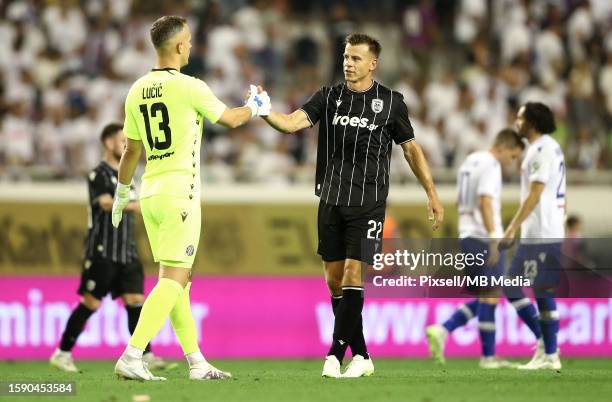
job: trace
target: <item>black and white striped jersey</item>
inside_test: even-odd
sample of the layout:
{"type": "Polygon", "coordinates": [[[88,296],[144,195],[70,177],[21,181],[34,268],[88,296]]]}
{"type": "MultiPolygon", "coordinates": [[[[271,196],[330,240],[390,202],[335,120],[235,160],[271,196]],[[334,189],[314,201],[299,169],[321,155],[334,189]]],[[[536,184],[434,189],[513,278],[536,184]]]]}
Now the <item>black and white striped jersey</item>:
{"type": "Polygon", "coordinates": [[[386,199],[389,187],[389,172],[392,147],[392,143],[401,144],[414,139],[414,132],[408,116],[408,111],[402,95],[375,81],[370,88],[362,92],[356,92],[349,89],[345,83],[330,87],[323,87],[310,98],[301,108],[306,114],[312,125],[320,122],[318,140],[315,194],[327,203],[340,206],[362,206],[386,199]]]}
{"type": "Polygon", "coordinates": [[[106,212],[100,206],[98,200],[101,195],[108,194],[114,197],[118,172],[107,163],[103,161],[88,174],[89,206],[89,217],[88,232],[86,243],[85,258],[90,259],[96,256],[118,263],[127,264],[138,260],[134,235],[134,218],[132,213],[125,213],[119,227],[115,229],[112,225],[110,211],[106,212]]]}

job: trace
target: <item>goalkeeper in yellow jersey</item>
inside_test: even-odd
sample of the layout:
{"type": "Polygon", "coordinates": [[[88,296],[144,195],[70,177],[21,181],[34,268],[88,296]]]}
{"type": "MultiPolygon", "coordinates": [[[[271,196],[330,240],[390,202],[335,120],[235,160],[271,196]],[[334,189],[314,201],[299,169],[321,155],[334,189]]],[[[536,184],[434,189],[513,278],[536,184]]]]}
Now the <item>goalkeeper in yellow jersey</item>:
{"type": "Polygon", "coordinates": [[[140,205],[154,260],[160,264],[159,279],[144,303],[138,323],[128,345],[115,367],[115,373],[122,378],[142,380],[166,380],[151,374],[142,358],[145,347],[161,328],[168,316],[188,362],[190,379],[226,379],[232,375],[217,369],[207,362],[199,349],[195,324],[191,313],[189,295],[191,280],[191,269],[198,246],[201,222],[200,197],[200,148],[204,119],[232,128],[245,124],[253,117],[268,115],[270,108],[270,98],[252,85],[245,107],[228,108],[215,96],[203,81],[180,73],[179,69],[187,64],[191,47],[191,34],[186,19],[175,16],[165,16],[154,22],[150,31],[152,41],[157,53],[157,66],[133,84],[126,98],[124,131],[128,140],[119,165],[118,180],[112,212],[112,223],[116,228],[121,220],[123,209],[129,201],[129,188],[144,145],[146,156],[146,164],[140,192],[140,205]]]}

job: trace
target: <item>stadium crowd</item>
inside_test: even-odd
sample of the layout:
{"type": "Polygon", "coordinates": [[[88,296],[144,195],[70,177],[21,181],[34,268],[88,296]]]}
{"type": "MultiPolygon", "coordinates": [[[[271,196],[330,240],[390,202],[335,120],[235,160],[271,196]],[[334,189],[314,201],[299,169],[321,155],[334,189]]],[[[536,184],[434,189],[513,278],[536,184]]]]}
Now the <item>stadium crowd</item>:
{"type": "MultiPolygon", "coordinates": [[[[99,132],[106,123],[123,120],[123,101],[132,82],[153,67],[155,56],[147,33],[152,21],[164,13],[187,16],[194,36],[190,62],[182,72],[204,79],[218,97],[231,106],[242,104],[249,83],[263,83],[272,97],[274,110],[294,111],[321,86],[342,80],[343,39],[349,32],[364,31],[379,39],[383,47],[377,78],[404,95],[418,139],[434,169],[454,169],[469,152],[488,147],[489,141],[500,128],[513,124],[517,106],[529,100],[543,101],[553,108],[559,121],[555,136],[564,147],[570,168],[585,170],[609,169],[612,145],[612,3],[608,0],[426,0],[414,1],[390,0],[302,1],[292,0],[154,1],[106,0],[0,0],[0,180],[39,180],[80,178],[98,162],[101,151],[99,132]]],[[[262,121],[254,120],[245,127],[228,131],[207,123],[203,151],[205,182],[266,182],[280,185],[313,180],[317,133],[312,129],[289,136],[275,132],[262,121]]],[[[391,169],[397,179],[410,179],[399,151],[391,169]]]]}

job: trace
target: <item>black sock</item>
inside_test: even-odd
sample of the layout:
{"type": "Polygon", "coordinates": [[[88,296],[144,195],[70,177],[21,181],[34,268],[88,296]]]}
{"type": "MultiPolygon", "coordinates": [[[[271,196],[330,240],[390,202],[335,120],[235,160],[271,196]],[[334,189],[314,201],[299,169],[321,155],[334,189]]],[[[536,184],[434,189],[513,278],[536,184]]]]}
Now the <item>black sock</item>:
{"type": "Polygon", "coordinates": [[[350,346],[353,356],[358,355],[362,355],[365,359],[369,359],[369,355],[367,351],[367,348],[363,332],[363,323],[362,314],[360,313],[357,325],[353,333],[353,337],[350,342],[350,346]]]}
{"type": "Polygon", "coordinates": [[[82,332],[88,319],[95,311],[88,308],[84,304],[80,303],[72,312],[66,324],[66,326],[60,342],[60,350],[67,352],[71,351],[76,343],[79,336],[82,332]]]}
{"type": "MultiPolygon", "coordinates": [[[[138,322],[139,317],[142,309],[142,304],[137,304],[135,305],[125,305],[128,317],[128,326],[130,334],[133,334],[134,331],[138,322]]],[[[147,345],[143,353],[147,353],[151,352],[150,344],[147,345]]]]}
{"type": "MultiPolygon", "coordinates": [[[[353,334],[353,338],[348,342],[354,357],[354,355],[362,355],[365,359],[369,359],[369,356],[367,352],[367,348],[364,337],[363,332],[363,322],[361,314],[360,314],[358,323],[353,334]]],[[[337,308],[340,303],[342,296],[332,296],[331,299],[332,308],[335,317],[337,308]]]]}
{"type": "Polygon", "coordinates": [[[336,310],[333,340],[331,347],[327,355],[335,355],[339,362],[342,362],[349,342],[353,337],[354,332],[359,320],[363,306],[363,288],[356,286],[343,287],[343,296],[336,310]]]}
{"type": "Polygon", "coordinates": [[[342,295],[338,296],[331,296],[331,300],[332,310],[335,317],[337,309],[342,299],[342,295]]]}

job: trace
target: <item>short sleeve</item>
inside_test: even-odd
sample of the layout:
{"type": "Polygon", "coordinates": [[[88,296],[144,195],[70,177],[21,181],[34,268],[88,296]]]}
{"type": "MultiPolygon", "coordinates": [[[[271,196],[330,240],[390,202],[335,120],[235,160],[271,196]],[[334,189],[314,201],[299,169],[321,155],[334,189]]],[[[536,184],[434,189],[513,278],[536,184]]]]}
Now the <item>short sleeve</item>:
{"type": "Polygon", "coordinates": [[[310,123],[312,127],[313,126],[318,123],[325,110],[325,101],[326,103],[325,94],[325,87],[322,88],[311,96],[311,97],[300,109],[305,112],[310,123]]]}
{"type": "Polygon", "coordinates": [[[408,108],[403,100],[403,96],[400,95],[395,97],[392,109],[393,122],[391,136],[394,142],[399,145],[414,139],[414,131],[408,116],[408,108]]]}
{"type": "Polygon", "coordinates": [[[501,183],[501,169],[499,165],[492,165],[481,174],[477,189],[477,196],[495,196],[499,191],[499,187],[501,183]]]}
{"type": "Polygon", "coordinates": [[[529,182],[537,182],[546,183],[550,177],[551,167],[551,163],[554,159],[550,148],[543,146],[536,150],[534,157],[530,160],[528,164],[529,182]]]}
{"type": "Polygon", "coordinates": [[[217,98],[205,82],[199,79],[194,78],[190,83],[190,87],[188,90],[191,94],[191,103],[196,110],[208,120],[212,123],[216,123],[219,119],[227,107],[222,101],[217,98]]]}
{"type": "Polygon", "coordinates": [[[115,190],[112,183],[103,171],[96,170],[92,170],[88,175],[88,189],[89,187],[90,200],[92,203],[103,194],[109,194],[113,196],[115,190]]]}
{"type": "Polygon", "coordinates": [[[125,112],[125,118],[124,123],[123,130],[127,138],[137,141],[141,140],[136,121],[129,107],[129,103],[126,101],[125,112]]]}

